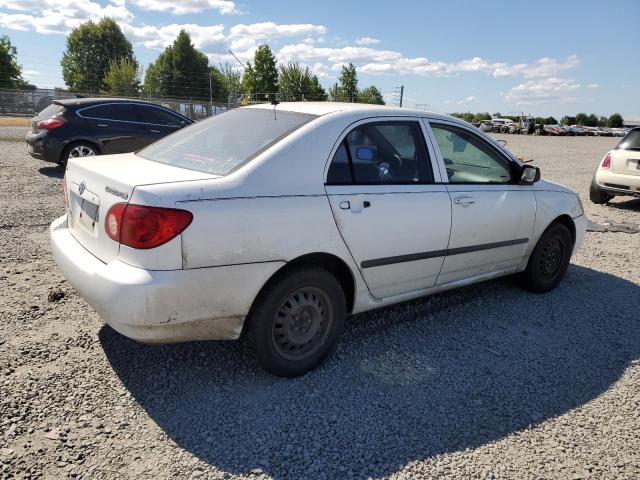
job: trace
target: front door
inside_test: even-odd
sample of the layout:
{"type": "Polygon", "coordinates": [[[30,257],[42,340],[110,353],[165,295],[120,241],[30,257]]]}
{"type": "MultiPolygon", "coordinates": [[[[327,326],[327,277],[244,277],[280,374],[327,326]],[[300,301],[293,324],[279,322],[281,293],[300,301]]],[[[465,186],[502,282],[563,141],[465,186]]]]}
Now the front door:
{"type": "Polygon", "coordinates": [[[341,141],[334,155],[327,174],[326,189],[336,223],[345,242],[359,268],[372,296],[382,298],[433,287],[443,263],[451,225],[451,206],[446,186],[439,183],[440,178],[430,162],[434,152],[426,147],[420,121],[395,120],[369,121],[356,126],[341,141]]]}
{"type": "Polygon", "coordinates": [[[500,272],[516,267],[525,255],[534,226],[536,206],[535,197],[530,186],[518,184],[518,165],[484,139],[470,129],[444,122],[430,122],[432,137],[437,147],[441,164],[447,173],[448,181],[447,189],[451,198],[452,218],[452,228],[446,258],[438,281],[439,285],[494,272],[500,272]]]}

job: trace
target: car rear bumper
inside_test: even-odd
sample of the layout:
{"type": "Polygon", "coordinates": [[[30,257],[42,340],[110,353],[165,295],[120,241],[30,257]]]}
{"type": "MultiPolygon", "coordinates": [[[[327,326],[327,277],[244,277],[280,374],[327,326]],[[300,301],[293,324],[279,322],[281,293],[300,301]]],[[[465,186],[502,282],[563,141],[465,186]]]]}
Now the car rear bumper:
{"type": "Polygon", "coordinates": [[[598,169],[595,176],[595,181],[598,188],[607,192],[617,195],[631,195],[640,196],[640,175],[631,175],[616,173],[602,169],[598,169]]]}
{"type": "Polygon", "coordinates": [[[54,221],[50,228],[51,245],[54,257],[66,278],[86,301],[93,306],[107,324],[122,334],[135,340],[152,343],[164,343],[197,340],[225,340],[236,339],[240,336],[245,319],[256,295],[269,278],[282,266],[285,262],[271,262],[181,270],[159,271],[147,270],[131,266],[117,259],[106,265],[90,253],[72,236],[68,228],[65,215],[54,221]]]}
{"type": "Polygon", "coordinates": [[[29,131],[25,137],[28,149],[28,153],[33,157],[44,161],[56,163],[60,161],[62,147],[57,140],[53,140],[48,136],[46,131],[36,133],[29,131]]]}

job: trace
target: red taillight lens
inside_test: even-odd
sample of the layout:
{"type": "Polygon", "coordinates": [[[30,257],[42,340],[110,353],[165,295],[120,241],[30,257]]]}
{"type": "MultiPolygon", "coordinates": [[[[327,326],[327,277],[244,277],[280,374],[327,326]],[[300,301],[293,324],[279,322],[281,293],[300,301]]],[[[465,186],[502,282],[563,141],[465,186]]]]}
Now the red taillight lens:
{"type": "Polygon", "coordinates": [[[58,127],[64,125],[65,121],[61,119],[54,116],[40,121],[36,122],[36,128],[40,130],[50,130],[58,127]]]}
{"type": "Polygon", "coordinates": [[[611,153],[607,153],[607,154],[604,158],[601,165],[602,168],[610,169],[611,167],[611,163],[612,159],[611,157],[611,153]]]}
{"type": "Polygon", "coordinates": [[[130,247],[138,249],[150,249],[161,245],[173,239],[188,227],[193,218],[192,213],[188,211],[178,209],[155,207],[119,203],[113,205],[109,210],[105,219],[105,230],[110,238],[130,247]]]}

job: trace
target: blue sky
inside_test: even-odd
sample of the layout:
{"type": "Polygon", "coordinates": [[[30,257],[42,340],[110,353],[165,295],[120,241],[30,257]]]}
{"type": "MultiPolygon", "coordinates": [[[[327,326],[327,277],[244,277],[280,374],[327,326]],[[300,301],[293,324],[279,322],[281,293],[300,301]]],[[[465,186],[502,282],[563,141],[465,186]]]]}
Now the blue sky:
{"type": "Polygon", "coordinates": [[[8,34],[17,48],[26,78],[39,86],[63,86],[59,64],[68,31],[82,21],[107,15],[116,18],[134,47],[135,54],[143,67],[154,60],[163,47],[172,42],[181,27],[190,32],[196,46],[208,55],[212,64],[228,60],[229,47],[244,61],[251,58],[256,45],[269,43],[280,61],[295,60],[312,67],[326,87],[336,81],[341,65],[351,61],[358,67],[360,87],[376,84],[390,101],[395,87],[405,85],[405,104],[442,112],[463,111],[520,112],[558,116],[583,111],[605,116],[618,111],[627,119],[640,119],[640,65],[636,48],[640,43],[640,0],[518,1],[424,1],[324,0],[320,2],[284,0],[255,1],[211,0],[0,0],[0,34],[8,34]]]}

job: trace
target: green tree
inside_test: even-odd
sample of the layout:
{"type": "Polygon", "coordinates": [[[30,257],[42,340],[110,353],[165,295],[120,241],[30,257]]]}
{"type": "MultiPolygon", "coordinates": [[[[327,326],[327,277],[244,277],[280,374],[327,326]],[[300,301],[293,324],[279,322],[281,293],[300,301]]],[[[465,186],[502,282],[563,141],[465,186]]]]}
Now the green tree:
{"type": "Polygon", "coordinates": [[[491,119],[491,115],[487,112],[479,112],[481,113],[476,113],[473,117],[473,122],[480,122],[484,120],[489,120],[491,119]]]}
{"type": "Polygon", "coordinates": [[[374,86],[371,86],[359,91],[357,95],[357,102],[359,103],[372,104],[385,105],[385,102],[383,98],[382,94],[378,88],[374,86]]]}
{"type": "Polygon", "coordinates": [[[221,86],[223,92],[226,98],[231,94],[239,94],[242,90],[242,77],[241,73],[228,62],[223,63],[225,64],[220,64],[218,70],[220,76],[221,86]]]}
{"type": "Polygon", "coordinates": [[[121,96],[135,96],[139,94],[141,86],[140,82],[141,78],[141,71],[137,60],[124,57],[110,62],[110,66],[104,79],[104,82],[107,86],[106,92],[112,95],[121,96]]]}
{"type": "Polygon", "coordinates": [[[268,45],[261,45],[255,50],[253,66],[249,61],[243,77],[243,85],[244,89],[247,93],[258,94],[273,94],[278,92],[278,74],[275,57],[271,49],[268,45]]]}
{"type": "Polygon", "coordinates": [[[320,83],[318,77],[314,74],[311,79],[310,92],[306,99],[312,101],[325,101],[329,98],[325,90],[320,83]]]}
{"type": "Polygon", "coordinates": [[[624,122],[623,117],[618,113],[614,113],[608,118],[606,127],[617,128],[619,128],[623,126],[624,122]]]}
{"type": "Polygon", "coordinates": [[[299,101],[305,99],[311,92],[311,81],[312,75],[308,67],[302,67],[298,62],[289,62],[285,65],[281,65],[280,68],[278,84],[278,91],[281,97],[286,101],[299,101]]]}
{"type": "Polygon", "coordinates": [[[549,116],[544,119],[544,124],[547,125],[557,125],[558,123],[558,122],[553,116],[549,116]]]}
{"type": "Polygon", "coordinates": [[[108,86],[105,82],[105,78],[110,66],[110,62],[117,59],[125,58],[133,60],[132,45],[126,38],[115,21],[110,18],[103,18],[97,23],[88,21],[73,29],[67,38],[66,49],[61,60],[62,72],[65,83],[72,91],[95,92],[107,90],[108,86]]]}
{"type": "MultiPolygon", "coordinates": [[[[187,31],[181,30],[173,44],[167,47],[147,69],[144,82],[144,93],[150,95],[183,98],[210,99],[210,82],[211,72],[206,55],[195,48],[187,31]]],[[[216,96],[218,92],[213,92],[216,96]]]]}
{"type": "Polygon", "coordinates": [[[564,116],[561,120],[561,124],[566,126],[568,125],[572,125],[576,124],[576,117],[570,116],[564,116]]]}
{"type": "Polygon", "coordinates": [[[22,76],[21,66],[17,63],[17,50],[12,44],[8,36],[5,35],[0,37],[0,88],[8,88],[13,89],[24,88],[26,87],[26,83],[22,76]]]}
{"type": "Polygon", "coordinates": [[[343,66],[339,79],[340,85],[340,90],[343,97],[343,101],[354,102],[357,100],[358,92],[358,82],[356,68],[351,62],[347,66],[343,66]]]}
{"type": "Polygon", "coordinates": [[[577,125],[581,125],[583,126],[587,124],[588,118],[587,114],[582,112],[581,112],[577,114],[575,118],[575,122],[577,125]]]}

